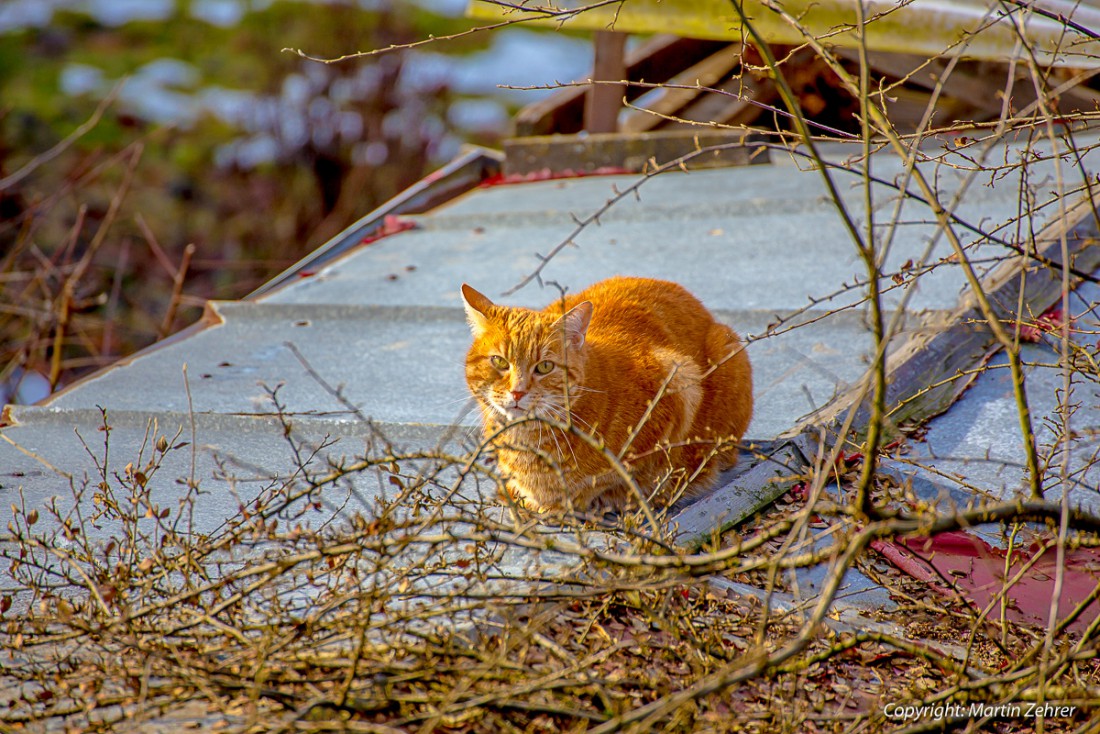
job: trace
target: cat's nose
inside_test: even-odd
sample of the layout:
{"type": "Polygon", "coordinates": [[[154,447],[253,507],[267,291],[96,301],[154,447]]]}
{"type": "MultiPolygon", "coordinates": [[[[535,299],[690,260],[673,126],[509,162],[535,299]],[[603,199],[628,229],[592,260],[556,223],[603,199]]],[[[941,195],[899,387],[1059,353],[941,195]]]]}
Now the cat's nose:
{"type": "Polygon", "coordinates": [[[513,390],[511,393],[515,402],[517,403],[528,393],[525,391],[513,390]]]}

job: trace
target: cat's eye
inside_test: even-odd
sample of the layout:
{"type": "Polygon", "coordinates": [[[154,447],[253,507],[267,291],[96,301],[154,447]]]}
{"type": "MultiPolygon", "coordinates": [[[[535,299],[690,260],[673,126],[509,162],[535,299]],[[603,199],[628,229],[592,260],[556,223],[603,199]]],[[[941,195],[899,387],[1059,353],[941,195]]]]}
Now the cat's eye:
{"type": "Polygon", "coordinates": [[[544,375],[547,374],[553,370],[555,365],[552,361],[548,360],[544,360],[536,365],[535,372],[540,375],[544,375]]]}
{"type": "Polygon", "coordinates": [[[498,355],[493,355],[489,358],[492,366],[496,369],[502,371],[508,370],[509,364],[506,359],[498,355]]]}

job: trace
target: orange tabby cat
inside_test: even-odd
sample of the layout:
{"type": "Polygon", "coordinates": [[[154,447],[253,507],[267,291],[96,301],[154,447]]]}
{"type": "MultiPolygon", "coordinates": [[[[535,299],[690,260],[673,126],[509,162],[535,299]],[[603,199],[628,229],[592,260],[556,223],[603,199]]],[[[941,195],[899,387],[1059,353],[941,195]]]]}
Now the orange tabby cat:
{"type": "Polygon", "coordinates": [[[716,320],[692,294],[673,282],[615,276],[539,311],[497,305],[468,285],[461,288],[474,340],[466,360],[466,383],[481,405],[485,435],[493,440],[508,492],[520,503],[537,510],[556,509],[621,508],[635,500],[628,487],[605,454],[574,433],[531,419],[508,428],[509,424],[527,416],[547,418],[593,435],[625,463],[639,486],[659,506],[686,480],[693,491],[708,486],[717,471],[733,466],[737,459],[736,443],[743,436],[752,414],[751,366],[736,333],[716,320]]]}

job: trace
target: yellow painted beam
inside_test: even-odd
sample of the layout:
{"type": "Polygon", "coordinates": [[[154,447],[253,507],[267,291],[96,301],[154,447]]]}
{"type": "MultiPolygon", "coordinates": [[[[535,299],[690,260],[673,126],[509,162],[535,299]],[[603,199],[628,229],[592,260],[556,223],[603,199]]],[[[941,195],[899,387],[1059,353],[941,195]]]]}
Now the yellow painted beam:
{"type": "MultiPolygon", "coordinates": [[[[999,0],[864,0],[867,44],[873,50],[934,56],[957,56],[995,60],[1026,57],[1021,32],[1041,65],[1100,68],[1100,9],[1100,0],[1041,0],[1034,4],[1072,21],[1068,23],[999,0]],[[1005,8],[1014,9],[1009,18],[1005,8]]],[[[504,3],[487,0],[470,0],[466,14],[481,20],[529,19],[534,23],[581,30],[614,30],[633,33],[671,33],[679,36],[724,40],[743,40],[743,23],[731,0],[637,0],[600,4],[600,0],[510,0],[504,3]]],[[[758,33],[773,43],[799,44],[808,32],[832,45],[853,47],[858,45],[856,0],[745,0],[741,6],[758,33]]]]}

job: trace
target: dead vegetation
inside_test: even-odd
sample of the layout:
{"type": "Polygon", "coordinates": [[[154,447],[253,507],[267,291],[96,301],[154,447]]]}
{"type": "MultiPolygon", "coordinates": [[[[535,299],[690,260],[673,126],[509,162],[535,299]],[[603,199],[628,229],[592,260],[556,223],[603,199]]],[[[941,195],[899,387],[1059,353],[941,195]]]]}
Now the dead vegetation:
{"type": "MultiPolygon", "coordinates": [[[[1074,706],[1074,715],[1049,721],[1046,731],[1071,731],[1091,718],[1096,697],[1095,634],[1058,634],[1051,644],[1041,630],[981,622],[968,604],[942,598],[888,568],[867,549],[869,538],[895,535],[944,518],[893,519],[859,527],[841,507],[830,543],[814,552],[792,540],[796,527],[829,511],[794,499],[727,538],[733,544],[685,555],[629,517],[555,531],[522,514],[510,518],[482,496],[496,491],[493,476],[459,456],[396,455],[381,438],[363,455],[336,468],[322,459],[317,445],[298,438],[288,420],[288,448],[304,459],[298,478],[241,498],[238,515],[211,532],[195,531],[201,482],[171,507],[157,503],[161,465],[172,452],[189,452],[188,441],[151,432],[146,453],[134,462],[73,485],[74,498],[46,507],[15,506],[3,549],[8,577],[3,594],[4,726],[11,730],[155,730],[213,726],[228,731],[614,731],[618,730],[831,731],[888,730],[885,706],[1041,700],[1074,706]],[[843,568],[854,563],[873,565],[900,605],[870,628],[829,621],[843,568]],[[787,569],[829,565],[821,597],[780,611],[731,589],[721,579],[742,579],[782,593],[787,569]],[[384,499],[358,498],[333,515],[342,482],[379,472],[393,493],[384,499]],[[525,575],[506,570],[504,556],[520,551],[531,556],[525,575]]],[[[1018,717],[994,731],[1035,723],[1018,717]]],[[[110,442],[109,415],[100,440],[110,442]]]]}
{"type": "MultiPolygon", "coordinates": [[[[406,452],[362,421],[368,447],[355,457],[330,457],[326,437],[307,436],[271,391],[295,472],[246,483],[229,460],[218,477],[165,475],[165,459],[196,450],[193,435],[164,435],[152,424],[141,452],[123,467],[98,461],[99,475],[69,478],[70,495],[41,508],[13,499],[11,520],[0,541],[5,570],[0,589],[0,729],[15,731],[414,731],[748,731],[753,732],[1094,731],[1099,698],[1097,588],[1078,608],[1041,628],[1018,623],[994,608],[1006,604],[1010,580],[985,610],[964,601],[948,578],[936,590],[894,570],[874,549],[876,542],[988,525],[1040,539],[1058,553],[1097,545],[1100,518],[1072,500],[1096,487],[1073,485],[1069,455],[1095,440],[1093,418],[1075,415],[1070,389],[1061,393],[1049,444],[1039,443],[1025,394],[1027,328],[1071,384],[1096,389],[1096,333],[1026,311],[1021,288],[1015,300],[994,299],[987,275],[999,264],[1017,264],[1048,276],[1066,313],[1084,317],[1098,304],[1070,304],[1071,288],[1093,271],[1068,268],[1072,232],[1041,238],[1032,223],[1047,209],[1093,192],[1072,133],[1089,125],[1093,112],[1060,117],[1040,100],[1025,118],[1004,113],[992,126],[976,126],[958,146],[977,181],[1022,177],[1021,216],[995,226],[963,221],[915,166],[920,139],[935,132],[925,119],[913,138],[894,129],[864,77],[811,37],[806,46],[860,101],[861,148],[840,171],[817,154],[818,137],[762,40],[753,41],[776,83],[777,107],[794,130],[776,133],[772,144],[816,166],[835,193],[840,174],[871,185],[867,153],[890,145],[909,166],[896,189],[929,205],[953,254],[886,272],[882,255],[899,220],[884,222],[872,202],[855,214],[835,195],[866,276],[844,287],[868,313],[877,353],[862,384],[803,426],[805,463],[786,466],[789,490],[777,506],[695,549],[678,547],[674,529],[645,521],[643,512],[611,518],[538,518],[502,505],[486,447],[457,441],[429,452],[406,452]],[[927,416],[904,411],[915,396],[890,392],[898,371],[885,349],[904,325],[883,306],[884,292],[911,287],[939,267],[966,267],[977,296],[963,323],[981,328],[985,351],[1002,351],[1015,386],[1029,496],[950,509],[928,502],[878,466],[887,457],[905,462],[927,416]],[[1027,200],[1027,161],[998,162],[986,156],[1000,140],[1034,134],[1034,160],[1055,157],[1066,164],[1058,201],[1027,200]],[[885,586],[896,605],[873,624],[843,615],[844,573],[854,566],[885,586]],[[235,493],[237,515],[212,524],[202,518],[205,487],[213,484],[235,493]],[[182,500],[164,505],[159,489],[182,481],[182,500]],[[802,590],[798,570],[817,571],[817,588],[802,590]],[[1026,715],[1030,704],[1065,708],[1044,717],[1026,715]]],[[[34,254],[15,247],[6,260],[4,343],[27,345],[55,379],[64,366],[56,346],[74,333],[96,343],[108,325],[81,322],[81,306],[91,294],[116,292],[88,281],[98,244],[62,250],[30,271],[9,265],[34,254]],[[55,304],[48,321],[22,306],[34,295],[55,304]]],[[[106,456],[112,416],[105,412],[100,435],[84,438],[89,456],[106,456]]],[[[171,325],[188,266],[174,263],[172,303],[157,323],[171,325]]],[[[781,315],[758,340],[798,326],[797,313],[781,315]]],[[[988,366],[977,360],[948,382],[964,383],[988,366]]],[[[118,207],[113,202],[98,225],[105,231],[118,207]]],[[[27,364],[26,355],[8,354],[4,364],[27,364]]],[[[577,227],[594,222],[613,200],[577,227]]],[[[969,490],[965,477],[947,477],[969,490]]]]}

